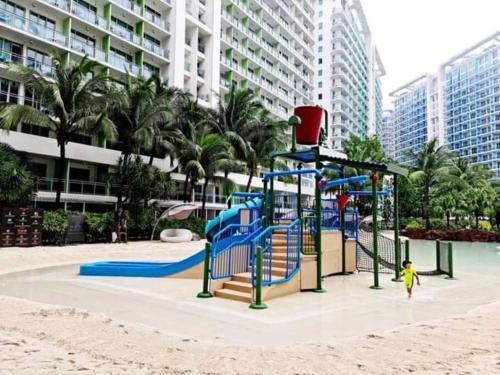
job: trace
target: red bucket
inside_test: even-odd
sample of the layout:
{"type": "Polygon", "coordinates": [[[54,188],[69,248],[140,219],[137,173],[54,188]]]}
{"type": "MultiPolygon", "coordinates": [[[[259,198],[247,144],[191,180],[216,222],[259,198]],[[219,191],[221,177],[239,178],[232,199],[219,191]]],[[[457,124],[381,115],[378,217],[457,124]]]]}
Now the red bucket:
{"type": "Polygon", "coordinates": [[[321,122],[323,114],[323,108],[316,106],[304,106],[295,108],[294,115],[298,116],[301,120],[301,124],[297,126],[296,131],[296,141],[298,144],[309,145],[317,145],[319,142],[319,138],[321,126],[321,122]]]}
{"type": "Polygon", "coordinates": [[[337,196],[338,205],[338,209],[340,210],[344,210],[345,209],[347,204],[349,200],[349,196],[345,194],[343,194],[337,196]]]}

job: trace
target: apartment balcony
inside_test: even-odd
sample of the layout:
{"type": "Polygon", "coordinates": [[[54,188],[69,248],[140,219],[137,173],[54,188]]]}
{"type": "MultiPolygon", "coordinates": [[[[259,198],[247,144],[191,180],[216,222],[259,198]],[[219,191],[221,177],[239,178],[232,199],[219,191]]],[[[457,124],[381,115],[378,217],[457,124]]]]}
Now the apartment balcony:
{"type": "Polygon", "coordinates": [[[109,55],[108,62],[113,66],[123,71],[127,71],[135,75],[139,75],[139,67],[126,59],[120,55],[117,54],[113,52],[110,52],[109,55]]]}
{"type": "Polygon", "coordinates": [[[71,49],[75,51],[89,56],[90,57],[102,62],[106,60],[106,54],[104,51],[100,50],[93,46],[88,45],[79,41],[75,39],[71,39],[71,49]]]}
{"type": "Polygon", "coordinates": [[[35,36],[39,38],[59,45],[64,46],[66,42],[66,37],[61,33],[55,30],[34,22],[24,17],[19,16],[4,9],[0,9],[0,24],[4,24],[35,36]]]}
{"type": "Polygon", "coordinates": [[[135,1],[123,0],[113,0],[113,2],[114,2],[121,5],[124,8],[140,16],[141,14],[141,7],[134,2],[135,1]]]}
{"type": "Polygon", "coordinates": [[[115,23],[111,23],[109,28],[110,30],[113,34],[122,38],[139,46],[141,45],[141,38],[132,31],[119,25],[115,23]]]}
{"type": "MultiPolygon", "coordinates": [[[[117,187],[100,182],[85,181],[77,180],[67,180],[67,186],[66,193],[74,194],[97,195],[107,196],[111,195],[110,190],[117,187]]],[[[48,177],[42,177],[35,180],[35,191],[52,192],[56,192],[57,188],[57,179],[48,177]]]]}
{"type": "Polygon", "coordinates": [[[166,51],[158,45],[154,43],[147,39],[144,39],[143,43],[146,50],[153,53],[154,54],[163,57],[167,57],[166,55],[166,51]]]}
{"type": "Polygon", "coordinates": [[[206,74],[205,70],[200,68],[198,68],[197,71],[197,76],[202,79],[204,79],[206,74]]]}
{"type": "Polygon", "coordinates": [[[70,1],[66,0],[42,0],[45,2],[49,4],[65,11],[69,11],[70,7],[70,1]]]}
{"type": "Polygon", "coordinates": [[[166,30],[170,31],[170,24],[166,21],[158,17],[154,14],[146,10],[144,14],[144,17],[150,22],[154,24],[162,29],[166,29],[166,30]]]}
{"type": "Polygon", "coordinates": [[[20,55],[12,53],[9,51],[0,51],[0,63],[12,63],[22,65],[30,68],[36,71],[42,75],[46,77],[52,78],[54,75],[54,70],[52,65],[44,64],[36,60],[20,55]]]}
{"type": "Polygon", "coordinates": [[[108,21],[103,18],[97,15],[96,13],[92,12],[78,3],[74,2],[72,6],[72,13],[81,19],[87,22],[95,25],[104,29],[108,29],[108,21]]]}

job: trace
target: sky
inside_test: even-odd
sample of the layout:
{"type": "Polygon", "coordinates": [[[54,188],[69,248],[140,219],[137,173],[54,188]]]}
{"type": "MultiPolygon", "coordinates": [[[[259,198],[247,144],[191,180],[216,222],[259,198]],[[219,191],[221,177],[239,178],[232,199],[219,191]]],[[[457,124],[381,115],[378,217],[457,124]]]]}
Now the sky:
{"type": "Polygon", "coordinates": [[[382,80],[384,96],[384,108],[390,108],[391,99],[389,93],[424,73],[437,71],[439,65],[458,53],[497,31],[500,31],[500,0],[361,0],[374,41],[377,47],[386,71],[386,75],[382,80]]]}

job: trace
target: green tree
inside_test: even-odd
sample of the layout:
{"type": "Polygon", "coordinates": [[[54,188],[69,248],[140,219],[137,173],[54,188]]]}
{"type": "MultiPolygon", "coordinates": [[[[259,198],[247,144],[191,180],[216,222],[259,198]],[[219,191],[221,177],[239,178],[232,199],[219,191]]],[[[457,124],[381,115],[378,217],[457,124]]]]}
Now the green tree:
{"type": "Polygon", "coordinates": [[[66,161],[66,145],[76,134],[97,134],[99,138],[111,140],[116,135],[115,127],[106,115],[106,102],[101,95],[107,91],[107,79],[105,73],[97,70],[99,64],[84,58],[79,62],[64,64],[64,58],[59,55],[53,55],[54,76],[52,80],[45,79],[39,72],[21,65],[11,65],[8,70],[17,77],[23,83],[26,90],[33,93],[39,102],[39,105],[35,107],[13,104],[4,105],[0,112],[0,127],[7,130],[12,130],[23,124],[37,125],[47,128],[55,134],[60,153],[58,167],[56,193],[56,204],[59,204],[62,190],[66,161]]]}
{"type": "Polygon", "coordinates": [[[439,196],[436,200],[436,203],[440,210],[445,214],[447,222],[447,227],[449,230],[450,226],[450,221],[452,213],[454,212],[457,207],[457,197],[455,193],[451,191],[449,191],[449,192],[439,196]]]}
{"type": "Polygon", "coordinates": [[[490,186],[486,187],[476,187],[468,189],[465,193],[465,198],[470,212],[473,212],[475,219],[475,227],[477,231],[479,228],[479,219],[481,215],[484,215],[487,210],[491,210],[493,204],[495,200],[495,190],[490,186]]]}
{"type": "Polygon", "coordinates": [[[421,200],[422,217],[426,223],[426,229],[430,229],[430,208],[434,197],[434,193],[438,187],[442,178],[448,171],[449,160],[452,155],[442,146],[438,146],[437,140],[433,139],[425,145],[421,152],[417,154],[412,154],[415,164],[415,168],[410,174],[411,181],[418,184],[422,195],[421,200]]]}
{"type": "Polygon", "coordinates": [[[0,207],[3,204],[20,204],[24,201],[28,201],[33,188],[33,180],[32,176],[28,170],[26,164],[15,152],[15,151],[5,144],[0,144],[0,207]]]}

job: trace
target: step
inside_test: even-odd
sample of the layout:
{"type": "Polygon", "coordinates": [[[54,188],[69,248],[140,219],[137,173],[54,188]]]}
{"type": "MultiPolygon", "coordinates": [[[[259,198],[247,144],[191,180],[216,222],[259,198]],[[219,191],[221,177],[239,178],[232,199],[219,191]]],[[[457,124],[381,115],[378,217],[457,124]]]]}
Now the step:
{"type": "Polygon", "coordinates": [[[249,303],[253,302],[252,301],[251,293],[242,292],[234,290],[228,289],[221,289],[215,291],[215,296],[218,297],[231,300],[249,303]]]}
{"type": "MultiPolygon", "coordinates": [[[[271,270],[271,274],[274,276],[282,277],[286,276],[286,270],[285,268],[281,268],[275,267],[273,266],[271,270]]],[[[265,273],[269,271],[270,270],[266,267],[263,267],[263,273],[265,273]]]]}
{"type": "Polygon", "coordinates": [[[250,283],[250,285],[252,281],[252,277],[251,272],[247,272],[245,273],[237,274],[233,276],[231,281],[235,281],[245,283],[250,283]]]}
{"type": "Polygon", "coordinates": [[[247,293],[251,293],[252,291],[252,287],[251,283],[247,282],[235,281],[231,280],[233,281],[224,282],[223,284],[223,288],[237,291],[247,293]]]}

